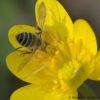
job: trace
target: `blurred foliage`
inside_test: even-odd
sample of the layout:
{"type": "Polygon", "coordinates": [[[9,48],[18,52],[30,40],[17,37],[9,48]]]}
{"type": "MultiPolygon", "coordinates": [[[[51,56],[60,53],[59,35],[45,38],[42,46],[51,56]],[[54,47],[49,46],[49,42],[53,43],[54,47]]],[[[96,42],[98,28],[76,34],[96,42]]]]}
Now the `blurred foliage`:
{"type": "MultiPolygon", "coordinates": [[[[5,60],[7,55],[14,50],[14,49],[9,42],[8,37],[7,37],[9,29],[14,25],[19,24],[24,24],[35,25],[35,18],[34,7],[36,0],[3,0],[1,1],[0,2],[0,100],[9,100],[9,97],[13,91],[22,86],[26,84],[26,83],[21,81],[11,74],[7,68],[5,60]]],[[[97,28],[96,26],[96,22],[100,22],[100,18],[97,20],[92,21],[91,16],[91,14],[94,18],[92,19],[96,19],[91,12],[94,12],[89,7],[89,13],[83,13],[82,11],[85,6],[80,6],[80,4],[79,0],[72,1],[68,0],[64,1],[65,0],[58,0],[61,1],[68,10],[70,13],[74,21],[77,17],[77,16],[82,17],[84,18],[84,16],[81,16],[85,14],[85,20],[86,19],[87,19],[91,22],[93,27],[96,27],[95,30],[95,31],[99,33],[100,31],[99,27],[97,28]],[[83,9],[81,11],[78,11],[80,7],[83,9]],[[87,16],[88,15],[90,16],[87,16]]],[[[98,85],[98,87],[95,86],[98,84],[100,84],[100,82],[93,82],[88,80],[84,85],[79,88],[79,93],[80,95],[85,93],[85,89],[87,92],[87,93],[91,92],[91,94],[95,94],[93,93],[100,95],[97,93],[100,93],[100,85],[98,85]],[[90,92],[89,90],[88,92],[88,88],[84,89],[85,85],[86,84],[87,84],[92,87],[90,92]]],[[[98,41],[100,38],[100,34],[97,34],[98,41]]],[[[89,2],[89,0],[85,0],[87,4],[87,1],[89,2]]],[[[88,8],[84,11],[84,12],[87,11],[88,8]]],[[[100,6],[100,2],[97,3],[97,4],[99,3],[100,6]]],[[[94,1],[93,0],[90,0],[90,1],[94,1]]],[[[98,0],[94,0],[95,1],[97,1],[98,0]]],[[[88,87],[87,85],[86,87],[88,87]]],[[[100,7],[99,8],[100,10],[100,7]]],[[[100,45],[100,42],[99,43],[100,45]]]]}

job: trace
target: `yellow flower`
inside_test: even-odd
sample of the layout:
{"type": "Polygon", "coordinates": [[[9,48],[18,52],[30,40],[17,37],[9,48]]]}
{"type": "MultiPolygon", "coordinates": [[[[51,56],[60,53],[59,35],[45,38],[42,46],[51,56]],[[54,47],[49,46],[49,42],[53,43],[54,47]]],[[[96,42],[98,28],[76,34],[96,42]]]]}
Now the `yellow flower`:
{"type": "MultiPolygon", "coordinates": [[[[100,64],[99,62],[100,58],[100,54],[97,50],[97,44],[96,39],[94,33],[92,29],[86,21],[82,19],[77,20],[73,23],[71,19],[65,10],[57,0],[38,0],[36,4],[36,11],[35,9],[37,25],[39,28],[26,25],[17,25],[11,28],[9,32],[9,39],[12,44],[15,48],[19,48],[14,51],[14,52],[7,56],[6,62],[10,71],[19,78],[31,84],[27,86],[21,88],[13,93],[10,100],[77,100],[78,95],[77,94],[77,89],[87,78],[94,80],[100,80],[100,64]],[[42,42],[38,45],[34,45],[34,49],[35,48],[33,52],[29,53],[31,49],[27,46],[21,45],[25,43],[19,43],[19,42],[17,38],[22,32],[27,33],[31,33],[32,36],[38,37],[37,36],[36,34],[40,32],[40,35],[38,39],[42,42]]],[[[24,39],[26,38],[25,36],[24,39]]],[[[26,41],[25,39],[24,42],[26,41]]]]}

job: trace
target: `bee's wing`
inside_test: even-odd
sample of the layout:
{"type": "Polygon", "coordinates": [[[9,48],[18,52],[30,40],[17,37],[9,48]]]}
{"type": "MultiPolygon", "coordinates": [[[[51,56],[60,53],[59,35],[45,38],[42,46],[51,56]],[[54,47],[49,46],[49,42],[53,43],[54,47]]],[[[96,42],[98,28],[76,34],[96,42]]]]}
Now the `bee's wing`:
{"type": "Polygon", "coordinates": [[[9,55],[8,55],[6,60],[9,70],[16,76],[20,78],[20,79],[30,83],[39,84],[41,84],[45,82],[50,81],[50,80],[52,76],[51,75],[50,77],[51,73],[49,69],[50,63],[50,57],[48,55],[41,51],[37,51],[33,54],[34,53],[26,54],[22,54],[22,52],[20,51],[16,51],[14,52],[9,55]]]}
{"type": "Polygon", "coordinates": [[[43,28],[43,27],[46,15],[46,8],[43,2],[42,2],[39,7],[38,10],[39,14],[38,12],[38,25],[42,30],[43,28]]]}
{"type": "Polygon", "coordinates": [[[71,19],[67,12],[60,3],[56,0],[37,0],[36,7],[35,5],[36,18],[37,24],[40,28],[42,27],[44,32],[44,30],[51,32],[49,31],[52,30],[52,29],[56,31],[59,31],[61,35],[64,29],[65,33],[65,34],[70,33],[70,34],[73,33],[73,24],[71,19]],[[51,27],[53,28],[49,30],[49,29],[46,28],[51,27]],[[54,27],[57,26],[56,28],[54,27]],[[66,26],[66,30],[65,28],[66,26]]]}

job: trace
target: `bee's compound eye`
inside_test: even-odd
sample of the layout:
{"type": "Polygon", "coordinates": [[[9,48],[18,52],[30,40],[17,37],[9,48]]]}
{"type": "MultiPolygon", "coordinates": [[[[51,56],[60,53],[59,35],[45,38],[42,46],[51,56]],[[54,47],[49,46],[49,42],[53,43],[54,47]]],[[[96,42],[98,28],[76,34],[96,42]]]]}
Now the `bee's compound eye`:
{"type": "Polygon", "coordinates": [[[38,39],[36,44],[38,45],[36,46],[40,46],[42,43],[43,42],[39,39],[38,39]]]}

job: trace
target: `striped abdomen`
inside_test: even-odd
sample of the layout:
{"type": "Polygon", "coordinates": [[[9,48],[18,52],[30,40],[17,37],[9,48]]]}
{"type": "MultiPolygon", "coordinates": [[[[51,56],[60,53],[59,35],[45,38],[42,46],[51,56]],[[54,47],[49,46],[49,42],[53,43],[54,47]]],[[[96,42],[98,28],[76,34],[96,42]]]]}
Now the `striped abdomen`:
{"type": "Polygon", "coordinates": [[[17,41],[23,46],[27,47],[40,46],[41,45],[41,41],[40,38],[38,38],[35,34],[27,32],[23,32],[19,34],[16,36],[17,41]]]}

